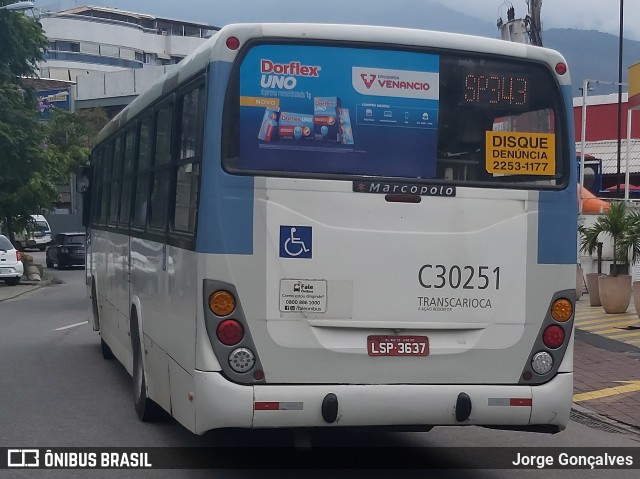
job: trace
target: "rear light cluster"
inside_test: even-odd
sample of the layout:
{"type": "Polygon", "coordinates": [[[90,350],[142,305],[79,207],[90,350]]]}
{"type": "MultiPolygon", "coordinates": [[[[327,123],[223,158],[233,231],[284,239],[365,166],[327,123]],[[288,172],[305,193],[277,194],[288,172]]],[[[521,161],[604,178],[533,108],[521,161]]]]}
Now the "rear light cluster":
{"type": "Polygon", "coordinates": [[[205,290],[216,288],[208,296],[207,301],[208,305],[207,326],[212,345],[220,361],[226,360],[226,364],[221,364],[224,372],[233,379],[243,382],[254,382],[264,380],[264,373],[261,369],[255,353],[255,346],[246,328],[246,322],[244,314],[234,293],[235,289],[226,284],[211,281],[212,288],[207,288],[205,283],[205,290]],[[221,286],[228,288],[218,288],[221,286]]]}
{"type": "Polygon", "coordinates": [[[16,259],[17,261],[21,261],[22,259],[22,253],[20,251],[16,251],[16,259]]]}
{"type": "MultiPolygon", "coordinates": [[[[530,367],[537,376],[545,376],[557,369],[566,349],[567,344],[567,340],[570,335],[572,324],[570,320],[573,316],[574,308],[573,304],[570,300],[563,297],[559,297],[553,301],[550,309],[550,313],[545,321],[541,334],[541,339],[536,342],[530,363],[530,367]]],[[[529,381],[534,377],[530,370],[525,370],[522,377],[525,381],[529,381]]]]}

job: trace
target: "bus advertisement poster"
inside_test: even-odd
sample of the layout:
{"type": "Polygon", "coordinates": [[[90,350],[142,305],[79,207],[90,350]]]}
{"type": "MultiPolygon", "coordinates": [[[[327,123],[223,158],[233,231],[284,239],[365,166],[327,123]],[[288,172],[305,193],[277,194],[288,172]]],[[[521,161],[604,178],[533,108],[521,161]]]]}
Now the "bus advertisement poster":
{"type": "Polygon", "coordinates": [[[254,46],[245,56],[240,67],[240,161],[238,165],[241,169],[400,176],[430,178],[435,176],[439,95],[439,55],[387,50],[375,50],[309,45],[266,45],[254,46]]]}

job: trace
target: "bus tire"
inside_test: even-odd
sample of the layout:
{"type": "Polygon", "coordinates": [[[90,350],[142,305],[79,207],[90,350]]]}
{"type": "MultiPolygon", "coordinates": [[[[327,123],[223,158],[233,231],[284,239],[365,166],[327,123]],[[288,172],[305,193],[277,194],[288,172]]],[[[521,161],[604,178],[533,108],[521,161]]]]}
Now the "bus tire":
{"type": "Polygon", "coordinates": [[[105,360],[111,360],[115,359],[115,357],[111,349],[105,341],[101,337],[101,347],[102,355],[105,360]]]}
{"type": "Polygon", "coordinates": [[[131,323],[131,332],[133,359],[133,382],[134,404],[139,419],[145,422],[152,422],[162,418],[162,409],[152,400],[147,396],[145,372],[142,357],[142,350],[137,323],[137,318],[133,315],[131,323]]]}

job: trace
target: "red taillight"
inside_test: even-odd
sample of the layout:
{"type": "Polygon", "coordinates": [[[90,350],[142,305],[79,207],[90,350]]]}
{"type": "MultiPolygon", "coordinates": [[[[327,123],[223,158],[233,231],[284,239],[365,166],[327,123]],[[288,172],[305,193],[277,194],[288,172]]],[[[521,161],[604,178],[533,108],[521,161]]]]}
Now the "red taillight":
{"type": "Polygon", "coordinates": [[[564,75],[567,71],[567,65],[564,63],[560,62],[556,64],[555,69],[556,73],[559,75],[564,75]]]}
{"type": "Polygon", "coordinates": [[[555,325],[551,325],[544,330],[543,337],[543,342],[545,346],[551,349],[556,349],[560,347],[564,343],[565,337],[565,333],[563,329],[559,326],[555,325]]]}
{"type": "Polygon", "coordinates": [[[240,47],[240,43],[239,38],[231,36],[233,37],[228,37],[226,41],[226,46],[231,50],[236,50],[240,47]]]}
{"type": "Polygon", "coordinates": [[[20,251],[16,251],[16,259],[17,261],[21,261],[22,257],[22,253],[20,251]]]}
{"type": "Polygon", "coordinates": [[[229,319],[221,322],[218,326],[216,332],[218,340],[224,345],[231,346],[238,344],[244,338],[244,330],[241,324],[237,321],[233,319],[229,319]]]}

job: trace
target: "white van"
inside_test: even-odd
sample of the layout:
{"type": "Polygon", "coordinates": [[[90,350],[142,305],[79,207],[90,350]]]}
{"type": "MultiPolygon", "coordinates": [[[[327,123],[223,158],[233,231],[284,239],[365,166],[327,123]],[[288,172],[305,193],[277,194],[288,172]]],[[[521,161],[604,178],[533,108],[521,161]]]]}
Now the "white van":
{"type": "Polygon", "coordinates": [[[28,234],[26,233],[16,235],[16,241],[20,243],[20,248],[36,248],[43,252],[52,239],[51,234],[51,229],[49,224],[45,217],[41,215],[31,215],[34,222],[34,228],[32,232],[28,234]]]}

